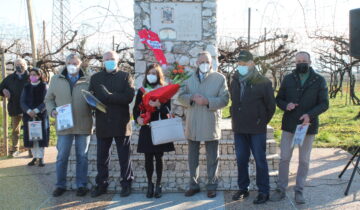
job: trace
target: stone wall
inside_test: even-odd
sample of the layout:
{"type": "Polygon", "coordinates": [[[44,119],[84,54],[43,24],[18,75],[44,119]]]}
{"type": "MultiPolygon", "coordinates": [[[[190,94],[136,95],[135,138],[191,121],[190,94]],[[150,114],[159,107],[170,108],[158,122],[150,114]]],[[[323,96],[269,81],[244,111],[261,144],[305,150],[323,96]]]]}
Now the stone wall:
{"type": "MultiPolygon", "coordinates": [[[[137,89],[141,87],[145,71],[147,66],[153,63],[158,63],[155,58],[153,52],[140,42],[137,33],[141,29],[146,28],[154,31],[157,33],[159,32],[151,27],[155,25],[154,21],[161,21],[151,17],[155,11],[151,11],[151,4],[156,3],[191,4],[200,7],[201,15],[200,25],[201,29],[200,40],[192,40],[192,37],[187,40],[161,40],[162,45],[165,56],[169,65],[171,65],[175,62],[177,62],[181,65],[185,66],[185,71],[194,71],[196,68],[196,62],[198,54],[204,50],[209,51],[213,58],[214,70],[217,66],[217,46],[216,33],[217,29],[216,12],[217,5],[215,0],[179,0],[175,1],[171,0],[135,0],[134,5],[134,26],[136,34],[134,41],[135,74],[135,85],[137,89]]],[[[172,106],[172,111],[178,116],[183,117],[184,112],[183,109],[177,101],[173,101],[172,106]]]]}
{"type": "MultiPolygon", "coordinates": [[[[164,154],[164,163],[162,183],[164,191],[171,192],[177,192],[186,190],[189,182],[188,157],[188,145],[186,141],[175,142],[175,151],[164,154]]],[[[222,125],[222,138],[219,143],[219,155],[220,153],[218,174],[219,176],[219,190],[237,190],[237,169],[236,158],[234,148],[234,142],[229,120],[223,120],[222,125]]],[[[132,186],[134,191],[145,191],[147,187],[147,181],[144,166],[144,155],[136,152],[137,144],[138,132],[134,131],[131,137],[131,142],[132,152],[131,156],[135,178],[132,186]]],[[[267,135],[267,157],[269,169],[271,187],[275,188],[275,178],[278,172],[279,157],[277,154],[276,142],[273,138],[273,129],[269,127],[267,135]]],[[[109,191],[120,191],[120,170],[115,143],[114,141],[111,150],[111,157],[109,171],[109,191]]],[[[96,137],[93,136],[90,143],[88,159],[89,159],[89,170],[88,174],[89,180],[88,187],[95,186],[95,178],[97,174],[96,163],[96,137]]],[[[68,174],[68,189],[76,189],[75,178],[75,170],[76,166],[75,155],[75,149],[73,145],[69,161],[68,174]]],[[[200,186],[204,189],[206,182],[206,163],[205,146],[202,142],[200,152],[200,186]]],[[[251,183],[250,188],[255,190],[255,175],[256,173],[254,160],[251,156],[249,167],[249,171],[251,178],[251,183]]],[[[154,182],[157,174],[154,171],[154,182]]]]}

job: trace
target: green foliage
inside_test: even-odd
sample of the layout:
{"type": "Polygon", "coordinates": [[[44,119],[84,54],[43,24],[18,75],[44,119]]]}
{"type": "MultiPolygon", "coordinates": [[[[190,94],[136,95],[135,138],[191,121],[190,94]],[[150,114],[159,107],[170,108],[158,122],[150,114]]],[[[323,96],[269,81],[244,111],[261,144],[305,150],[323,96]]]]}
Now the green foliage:
{"type": "MultiPolygon", "coordinates": [[[[345,97],[340,97],[340,96],[335,99],[330,99],[330,107],[327,112],[323,113],[320,117],[320,125],[319,132],[315,139],[314,146],[317,147],[340,147],[345,149],[352,148],[356,146],[360,145],[360,119],[356,120],[355,121],[355,117],[360,110],[360,106],[352,105],[345,105],[345,97]]],[[[281,123],[283,112],[278,108],[277,108],[273,118],[269,124],[275,129],[274,135],[277,142],[279,142],[281,137],[281,123]]],[[[227,118],[230,116],[229,109],[231,101],[228,106],[223,109],[223,118],[227,118]]]]}

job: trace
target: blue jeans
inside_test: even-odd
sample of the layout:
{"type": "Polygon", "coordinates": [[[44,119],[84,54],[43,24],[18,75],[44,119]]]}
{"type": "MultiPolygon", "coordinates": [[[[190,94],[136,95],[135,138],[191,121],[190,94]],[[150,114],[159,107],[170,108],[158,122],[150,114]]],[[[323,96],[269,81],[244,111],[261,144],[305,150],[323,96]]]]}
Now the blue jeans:
{"type": "Polygon", "coordinates": [[[68,134],[70,135],[58,135],[57,148],[58,152],[56,164],[56,170],[57,180],[56,187],[62,188],[66,189],[66,180],[67,172],[68,160],[73,142],[74,138],[75,140],[76,162],[76,184],[78,188],[82,187],[86,187],[87,183],[88,163],[88,159],[87,157],[90,140],[90,135],[68,134]]]}
{"type": "Polygon", "coordinates": [[[250,155],[250,149],[254,157],[256,164],[256,182],[259,192],[268,195],[269,193],[269,175],[267,162],[266,157],[266,133],[262,134],[244,134],[234,133],[235,144],[235,148],[237,160],[238,172],[238,185],[240,190],[247,190],[250,183],[248,168],[249,159],[250,155]]]}

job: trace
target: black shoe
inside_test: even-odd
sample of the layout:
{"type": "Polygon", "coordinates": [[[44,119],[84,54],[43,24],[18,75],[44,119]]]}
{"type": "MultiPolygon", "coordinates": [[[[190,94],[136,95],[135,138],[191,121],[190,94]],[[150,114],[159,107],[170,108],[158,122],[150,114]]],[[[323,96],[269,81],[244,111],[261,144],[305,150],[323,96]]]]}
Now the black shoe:
{"type": "Polygon", "coordinates": [[[130,195],[131,193],[131,186],[130,185],[128,186],[122,187],[122,189],[120,193],[120,197],[126,197],[130,195]]]}
{"type": "Polygon", "coordinates": [[[156,186],[154,196],[155,198],[159,198],[162,197],[162,186],[160,184],[156,184],[156,186]]]}
{"type": "Polygon", "coordinates": [[[101,195],[106,193],[107,192],[107,188],[105,187],[95,186],[91,192],[91,197],[97,197],[101,195]]]}
{"type": "Polygon", "coordinates": [[[38,166],[40,167],[44,167],[45,165],[43,161],[43,158],[39,158],[39,161],[38,166]]]}
{"type": "Polygon", "coordinates": [[[195,194],[200,192],[200,189],[189,189],[189,190],[185,192],[185,196],[187,197],[191,197],[191,196],[195,195],[195,194]]]}
{"type": "Polygon", "coordinates": [[[77,189],[76,195],[82,197],[86,195],[88,191],[89,190],[85,187],[81,187],[77,189]]]}
{"type": "Polygon", "coordinates": [[[237,191],[232,197],[232,200],[236,201],[237,200],[241,200],[249,196],[249,191],[247,190],[241,190],[237,191]]]}
{"type": "Polygon", "coordinates": [[[253,202],[255,204],[262,204],[269,200],[269,195],[267,194],[259,193],[257,197],[253,202]]]}
{"type": "Polygon", "coordinates": [[[33,158],[33,155],[31,149],[29,149],[28,152],[28,156],[29,158],[33,158]]]}
{"type": "Polygon", "coordinates": [[[207,193],[207,197],[210,198],[215,198],[216,196],[216,191],[214,190],[208,190],[207,193]]]}
{"type": "Polygon", "coordinates": [[[33,158],[32,161],[27,164],[29,166],[34,166],[37,159],[35,158],[33,158]]]}
{"type": "Polygon", "coordinates": [[[152,183],[148,183],[148,185],[146,197],[148,198],[152,198],[154,194],[154,184],[152,183]]]}
{"type": "Polygon", "coordinates": [[[65,193],[66,191],[66,189],[62,188],[58,188],[60,187],[56,188],[53,192],[53,197],[58,197],[65,193]]]}

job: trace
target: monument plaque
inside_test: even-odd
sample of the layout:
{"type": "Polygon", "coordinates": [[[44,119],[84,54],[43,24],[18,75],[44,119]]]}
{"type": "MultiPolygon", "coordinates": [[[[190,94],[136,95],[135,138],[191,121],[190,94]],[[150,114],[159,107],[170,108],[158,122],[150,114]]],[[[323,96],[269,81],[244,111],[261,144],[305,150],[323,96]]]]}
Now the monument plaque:
{"type": "Polygon", "coordinates": [[[159,34],[161,40],[167,40],[190,41],[197,41],[202,40],[202,8],[201,3],[167,3],[157,3],[153,2],[151,5],[151,30],[159,34]]]}

